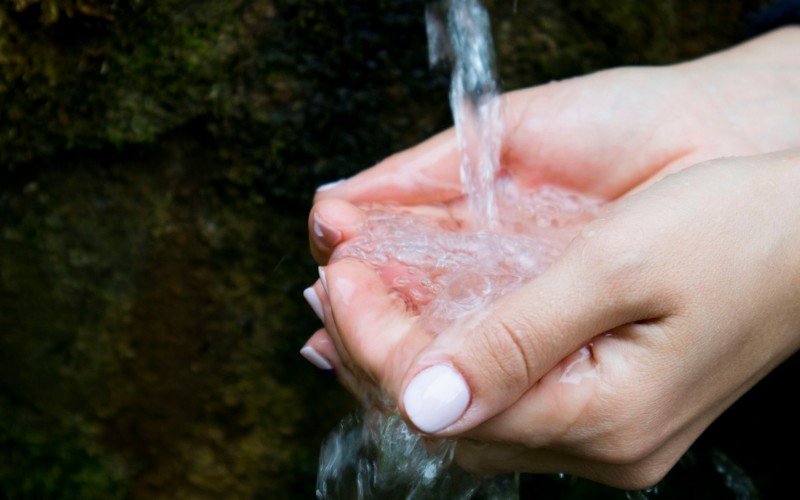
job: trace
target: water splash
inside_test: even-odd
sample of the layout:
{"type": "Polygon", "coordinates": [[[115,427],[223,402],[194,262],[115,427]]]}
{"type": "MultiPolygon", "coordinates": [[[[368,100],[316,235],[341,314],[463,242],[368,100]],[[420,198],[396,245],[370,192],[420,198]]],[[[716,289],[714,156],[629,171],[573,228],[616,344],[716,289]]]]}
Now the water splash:
{"type": "Polygon", "coordinates": [[[322,446],[317,483],[317,498],[356,499],[389,498],[423,500],[434,500],[443,498],[466,500],[474,497],[509,500],[514,499],[515,483],[510,477],[489,481],[455,468],[447,468],[454,454],[454,443],[445,440],[432,442],[411,431],[397,414],[375,407],[369,407],[360,415],[352,415],[345,418],[322,446]]]}
{"type": "Polygon", "coordinates": [[[332,256],[333,261],[352,257],[371,264],[380,274],[384,282],[395,290],[406,302],[408,308],[420,315],[419,324],[435,334],[460,318],[483,310],[498,298],[520,287],[546,270],[556,260],[583,225],[596,217],[601,202],[562,188],[547,185],[530,191],[519,189],[509,181],[497,181],[499,226],[494,232],[462,230],[467,223],[452,219],[445,212],[420,215],[398,207],[375,207],[367,210],[367,219],[358,236],[337,249],[332,256]]]}
{"type": "Polygon", "coordinates": [[[716,472],[722,476],[725,485],[735,496],[736,500],[758,500],[760,495],[752,479],[747,475],[745,471],[726,455],[722,451],[714,449],[710,453],[711,460],[714,465],[716,472]]]}

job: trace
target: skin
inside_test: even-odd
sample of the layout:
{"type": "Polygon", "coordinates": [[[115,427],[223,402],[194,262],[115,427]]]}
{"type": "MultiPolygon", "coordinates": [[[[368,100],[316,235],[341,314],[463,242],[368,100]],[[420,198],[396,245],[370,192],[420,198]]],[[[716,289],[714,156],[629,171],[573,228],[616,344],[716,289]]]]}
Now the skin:
{"type": "MultiPolygon", "coordinates": [[[[482,471],[566,472],[622,488],[643,488],[658,482],[709,424],[747,390],[800,347],[800,225],[790,222],[800,220],[800,148],[800,97],[800,28],[791,26],[732,49],[675,67],[616,69],[505,95],[506,124],[502,173],[527,186],[550,182],[615,201],[581,232],[554,266],[519,290],[500,299],[484,315],[462,320],[434,338],[426,333],[370,267],[348,259],[326,266],[314,289],[322,300],[324,326],[308,342],[336,367],[340,380],[357,395],[376,385],[399,401],[398,408],[406,417],[401,395],[411,379],[426,368],[440,363],[455,368],[467,382],[472,397],[462,417],[435,434],[459,439],[457,461],[468,469],[482,471]]],[[[364,215],[358,203],[393,202],[460,220],[466,217],[458,183],[458,157],[451,130],[318,194],[309,219],[313,255],[324,265],[335,246],[356,235],[364,215]]]]}

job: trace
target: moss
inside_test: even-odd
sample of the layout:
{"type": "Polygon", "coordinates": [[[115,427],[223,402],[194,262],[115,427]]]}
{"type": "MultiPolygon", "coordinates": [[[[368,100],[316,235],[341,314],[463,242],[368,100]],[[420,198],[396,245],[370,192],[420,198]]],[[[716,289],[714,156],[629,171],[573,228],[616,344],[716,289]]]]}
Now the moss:
{"type": "MultiPolygon", "coordinates": [[[[446,124],[447,112],[442,97],[447,80],[441,75],[431,79],[425,65],[421,1],[306,2],[295,0],[240,0],[232,3],[209,0],[114,1],[98,3],[81,0],[21,0],[0,4],[0,164],[15,168],[36,159],[55,156],[72,149],[98,149],[153,142],[165,133],[194,121],[213,133],[220,152],[241,165],[237,175],[257,176],[277,194],[291,197],[306,176],[332,177],[369,162],[446,124]]],[[[627,0],[623,2],[513,2],[520,10],[512,14],[512,2],[492,2],[503,78],[508,89],[619,64],[648,64],[672,61],[723,46],[740,35],[744,13],[760,2],[752,1],[722,5],[712,2],[627,0]]]]}
{"type": "Polygon", "coordinates": [[[242,8],[239,2],[207,2],[166,1],[145,3],[116,1],[103,4],[92,2],[50,1],[23,1],[0,5],[0,65],[3,69],[0,85],[0,99],[7,129],[0,136],[0,163],[17,163],[77,147],[92,148],[154,141],[157,136],[207,112],[213,105],[210,89],[220,77],[229,76],[222,69],[235,57],[245,55],[248,38],[237,36],[236,27],[226,23],[242,8]]]}

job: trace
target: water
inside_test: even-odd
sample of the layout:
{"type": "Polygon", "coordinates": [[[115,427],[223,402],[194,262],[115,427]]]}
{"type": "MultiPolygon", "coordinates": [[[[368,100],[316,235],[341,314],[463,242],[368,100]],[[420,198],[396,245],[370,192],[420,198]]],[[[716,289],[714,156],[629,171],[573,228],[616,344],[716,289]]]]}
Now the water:
{"type": "MultiPolygon", "coordinates": [[[[358,236],[336,250],[331,261],[351,257],[369,263],[419,317],[419,325],[436,334],[458,318],[480,311],[493,301],[542,273],[552,264],[583,225],[595,216],[601,202],[555,186],[520,187],[510,177],[501,175],[500,162],[503,129],[499,93],[494,71],[494,54],[488,14],[477,0],[453,0],[429,6],[426,15],[431,66],[448,60],[452,66],[450,100],[461,158],[460,171],[462,186],[469,210],[462,219],[454,219],[446,209],[422,215],[401,207],[381,206],[363,207],[368,217],[358,236]]],[[[517,488],[510,476],[492,479],[472,476],[451,465],[455,443],[449,440],[427,440],[411,431],[394,410],[395,404],[376,392],[360,417],[349,417],[329,436],[321,452],[317,488],[318,498],[371,498],[388,495],[400,498],[514,498],[517,488]]]]}
{"type": "Polygon", "coordinates": [[[555,186],[544,186],[531,190],[522,190],[506,179],[497,182],[495,191],[498,195],[498,227],[492,232],[462,229],[469,221],[457,221],[442,214],[419,215],[397,207],[376,207],[367,210],[368,216],[360,235],[334,252],[333,260],[352,257],[369,263],[378,270],[384,281],[397,291],[411,309],[421,316],[419,324],[436,334],[458,318],[483,309],[494,300],[516,289],[543,272],[555,261],[583,224],[594,218],[601,204],[597,201],[555,186]]]}
{"type": "Polygon", "coordinates": [[[321,449],[317,485],[317,498],[346,499],[397,498],[421,500],[486,498],[507,499],[514,497],[516,489],[515,479],[507,476],[493,481],[474,476],[454,467],[448,467],[454,451],[453,443],[443,440],[431,442],[412,432],[398,415],[378,405],[366,407],[362,415],[352,415],[344,419],[328,438],[321,449]]]}
{"type": "MultiPolygon", "coordinates": [[[[368,215],[359,235],[337,249],[331,259],[354,258],[370,264],[418,317],[417,324],[435,335],[461,317],[483,311],[489,304],[544,272],[559,256],[584,225],[595,218],[603,202],[553,185],[519,186],[501,167],[503,124],[488,13],[477,0],[454,0],[432,4],[425,10],[431,66],[448,61],[452,67],[450,101],[461,159],[460,168],[462,188],[468,208],[465,214],[442,207],[424,212],[396,206],[362,206],[368,215]]],[[[317,487],[318,498],[481,498],[504,499],[517,497],[518,485],[512,476],[487,478],[470,475],[452,464],[456,443],[451,440],[430,440],[412,432],[396,411],[396,403],[379,392],[369,395],[362,414],[348,417],[329,435],[321,451],[317,487]]],[[[740,500],[759,498],[753,482],[737,465],[719,451],[710,456],[716,472],[723,478],[725,487],[740,500]]],[[[595,374],[570,369],[590,355],[586,346],[575,353],[560,382],[576,385],[595,374]]],[[[626,494],[627,498],[645,499],[660,496],[658,487],[626,494]]],[[[693,468],[685,457],[678,468],[693,468]]]]}
{"type": "Polygon", "coordinates": [[[478,0],[452,0],[429,5],[426,11],[426,24],[429,43],[429,57],[432,66],[448,61],[452,66],[450,100],[461,158],[461,179],[471,212],[478,227],[482,229],[496,228],[499,222],[496,197],[493,184],[499,168],[502,133],[501,104],[495,74],[494,50],[488,14],[478,0]]]}

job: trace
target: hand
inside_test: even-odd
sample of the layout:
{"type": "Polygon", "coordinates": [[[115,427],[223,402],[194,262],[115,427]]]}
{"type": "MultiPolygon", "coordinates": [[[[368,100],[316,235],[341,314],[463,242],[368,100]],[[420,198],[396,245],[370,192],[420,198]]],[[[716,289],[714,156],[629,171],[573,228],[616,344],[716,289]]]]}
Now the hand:
{"type": "MultiPolygon", "coordinates": [[[[529,185],[549,182],[610,199],[649,185],[666,175],[698,162],[721,156],[757,154],[791,147],[800,142],[800,127],[796,126],[796,116],[800,116],[800,58],[796,49],[800,42],[800,27],[787,27],[723,52],[680,65],[657,68],[621,68],[503,95],[505,126],[503,169],[517,181],[529,185]]],[[[318,192],[309,219],[312,255],[324,265],[337,245],[356,235],[365,215],[353,203],[399,203],[424,209],[424,205],[444,206],[444,216],[450,216],[463,197],[458,176],[459,158],[453,130],[446,131],[414,148],[395,155],[348,180],[318,192]]],[[[308,342],[303,352],[321,368],[335,367],[341,376],[348,375],[328,334],[321,328],[308,342]]],[[[309,288],[305,294],[321,316],[322,300],[309,288]]]]}
{"type": "MultiPolygon", "coordinates": [[[[612,200],[639,186],[650,184],[666,174],[715,157],[752,155],[791,148],[800,143],[800,127],[796,126],[800,110],[800,27],[786,27],[735,48],[687,63],[664,67],[621,68],[505,94],[503,100],[505,127],[502,161],[503,170],[521,183],[529,185],[553,183],[612,200]]],[[[313,255],[324,264],[334,246],[352,233],[359,220],[351,220],[352,213],[337,214],[338,207],[327,207],[327,201],[338,199],[356,204],[393,202],[408,205],[426,205],[452,202],[462,196],[459,178],[459,157],[452,128],[412,149],[400,153],[332,188],[318,191],[309,224],[313,255]],[[327,236],[320,236],[313,223],[315,216],[322,221],[329,217],[327,236]]]]}
{"type": "MultiPolygon", "coordinates": [[[[797,114],[798,63],[795,49],[800,31],[796,28],[786,28],[734,49],[690,63],[666,68],[629,69],[613,70],[504,96],[506,109],[505,170],[517,180],[529,184],[552,182],[614,199],[636,186],[648,185],[670,171],[676,171],[697,161],[725,154],[758,153],[798,143],[794,118],[797,114]]],[[[348,202],[396,202],[408,204],[456,204],[461,194],[457,172],[458,159],[452,132],[446,132],[418,147],[399,154],[329,190],[319,192],[310,220],[313,254],[323,264],[335,245],[355,235],[364,214],[348,202]]],[[[307,345],[322,354],[322,363],[335,365],[341,379],[357,393],[359,386],[373,381],[393,385],[372,374],[374,366],[361,366],[348,355],[340,340],[336,343],[347,359],[340,359],[325,328],[313,336],[307,345]]],[[[314,287],[322,296],[320,301],[312,290],[306,291],[319,313],[331,317],[327,299],[319,282],[314,287]]],[[[379,360],[399,342],[382,341],[382,335],[367,343],[379,360]]],[[[350,271],[360,277],[359,286],[381,288],[363,269],[350,271]]],[[[422,349],[430,339],[419,340],[418,346],[409,341],[401,345],[410,352],[422,349]]],[[[400,373],[406,356],[398,354],[394,363],[400,373]]],[[[379,331],[380,317],[365,315],[376,320],[372,331],[379,331]]],[[[325,321],[329,330],[337,327],[329,320],[325,321]]]]}
{"type": "Polygon", "coordinates": [[[800,347],[800,227],[792,222],[800,219],[800,153],[799,149],[776,154],[714,161],[689,168],[611,206],[578,237],[553,267],[518,291],[501,298],[484,316],[459,322],[432,339],[381,282],[373,270],[358,262],[344,259],[325,268],[325,282],[315,285],[325,300],[324,320],[344,363],[362,372],[357,379],[374,381],[395,398],[404,417],[426,433],[459,438],[457,461],[470,470],[566,472],[623,488],[641,488],[657,483],[705,428],[750,387],[800,347]]]}

